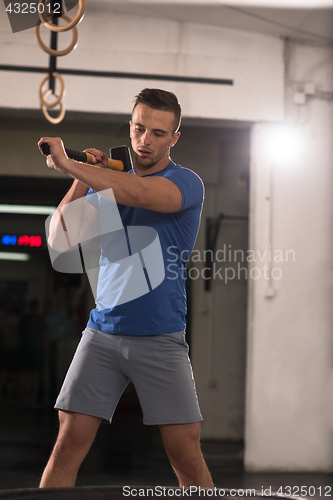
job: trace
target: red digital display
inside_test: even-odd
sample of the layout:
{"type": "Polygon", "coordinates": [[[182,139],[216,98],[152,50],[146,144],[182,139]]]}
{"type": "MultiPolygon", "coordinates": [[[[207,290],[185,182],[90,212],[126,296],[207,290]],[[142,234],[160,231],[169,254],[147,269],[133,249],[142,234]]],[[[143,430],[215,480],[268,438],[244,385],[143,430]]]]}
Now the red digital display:
{"type": "Polygon", "coordinates": [[[18,238],[17,243],[20,247],[21,246],[40,247],[42,244],[42,237],[39,235],[20,235],[18,238]]]}

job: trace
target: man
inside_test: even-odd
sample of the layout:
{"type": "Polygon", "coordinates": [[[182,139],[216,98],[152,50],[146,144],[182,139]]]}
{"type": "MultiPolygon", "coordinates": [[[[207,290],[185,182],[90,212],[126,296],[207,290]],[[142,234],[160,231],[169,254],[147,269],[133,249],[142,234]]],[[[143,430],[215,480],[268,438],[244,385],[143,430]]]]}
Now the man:
{"type": "MultiPolygon", "coordinates": [[[[130,124],[130,135],[135,159],[133,173],[114,172],[106,168],[107,156],[94,148],[86,150],[96,158],[95,165],[82,164],[67,158],[60,138],[41,138],[39,146],[47,142],[51,148],[46,165],[75,178],[72,187],[58,207],[62,208],[71,202],[86,197],[82,226],[76,240],[87,239],[87,233],[93,205],[98,211],[106,200],[99,193],[112,188],[124,227],[145,226],[156,230],[166,264],[172,247],[172,263],[176,259],[179,272],[176,280],[165,265],[165,276],[159,286],[149,288],[149,292],[126,303],[106,303],[110,298],[108,294],[113,285],[108,276],[108,266],[101,267],[97,292],[96,307],[92,312],[55,406],[59,411],[60,428],[58,438],[41,480],[41,487],[61,487],[74,485],[77,472],[93,441],[102,419],[111,420],[119,398],[130,379],[134,384],[142,407],[145,425],[159,425],[166,452],[181,486],[213,487],[213,483],[200,450],[200,414],[191,367],[188,357],[188,347],[184,339],[186,300],[181,255],[184,250],[191,254],[199,227],[204,193],[202,180],[193,172],[170,161],[170,148],[175,145],[180,135],[181,109],[175,94],[158,89],[144,89],[136,98],[130,124]]],[[[55,243],[65,223],[59,216],[51,225],[50,241],[55,243]]]]}

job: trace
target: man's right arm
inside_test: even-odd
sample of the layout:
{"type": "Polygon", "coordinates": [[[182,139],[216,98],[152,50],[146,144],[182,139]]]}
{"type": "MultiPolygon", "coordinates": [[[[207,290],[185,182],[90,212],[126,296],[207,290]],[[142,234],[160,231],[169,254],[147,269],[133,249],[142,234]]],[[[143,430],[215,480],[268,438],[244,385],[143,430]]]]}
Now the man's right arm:
{"type": "Polygon", "coordinates": [[[70,189],[58,206],[56,211],[51,218],[49,227],[48,244],[55,250],[59,252],[64,252],[75,246],[79,243],[87,240],[93,237],[96,233],[96,227],[97,213],[95,208],[89,203],[85,201],[89,188],[81,182],[75,179],[70,189]]]}

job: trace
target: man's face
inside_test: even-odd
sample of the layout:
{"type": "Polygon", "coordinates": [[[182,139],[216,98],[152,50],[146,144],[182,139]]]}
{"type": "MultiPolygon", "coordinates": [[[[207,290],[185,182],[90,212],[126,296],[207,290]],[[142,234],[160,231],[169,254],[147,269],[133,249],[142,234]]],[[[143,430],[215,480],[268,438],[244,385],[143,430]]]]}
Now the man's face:
{"type": "Polygon", "coordinates": [[[169,148],[173,146],[178,140],[180,132],[173,132],[174,120],[174,114],[169,111],[155,110],[144,104],[140,103],[133,109],[132,119],[130,123],[130,133],[136,164],[142,167],[152,167],[159,163],[164,169],[169,161],[169,148]]]}

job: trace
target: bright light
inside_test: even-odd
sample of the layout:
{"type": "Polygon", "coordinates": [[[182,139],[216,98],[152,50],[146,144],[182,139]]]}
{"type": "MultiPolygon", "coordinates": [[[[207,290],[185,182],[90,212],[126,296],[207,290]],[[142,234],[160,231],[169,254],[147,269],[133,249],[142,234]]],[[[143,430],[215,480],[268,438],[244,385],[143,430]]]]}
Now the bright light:
{"type": "Polygon", "coordinates": [[[0,252],[0,260],[22,261],[26,261],[30,260],[30,255],[25,253],[11,252],[0,252]]]}
{"type": "Polygon", "coordinates": [[[17,205],[1,204],[0,207],[0,213],[4,213],[27,214],[48,215],[52,213],[56,210],[56,207],[48,206],[44,206],[22,205],[17,205]]]}
{"type": "Polygon", "coordinates": [[[265,132],[263,140],[263,152],[268,161],[272,162],[277,165],[289,165],[298,159],[301,155],[301,139],[299,131],[296,127],[285,125],[276,125],[278,126],[271,127],[265,132]]]}

